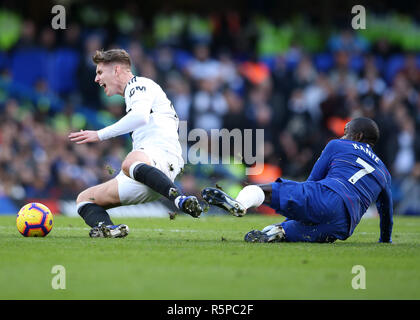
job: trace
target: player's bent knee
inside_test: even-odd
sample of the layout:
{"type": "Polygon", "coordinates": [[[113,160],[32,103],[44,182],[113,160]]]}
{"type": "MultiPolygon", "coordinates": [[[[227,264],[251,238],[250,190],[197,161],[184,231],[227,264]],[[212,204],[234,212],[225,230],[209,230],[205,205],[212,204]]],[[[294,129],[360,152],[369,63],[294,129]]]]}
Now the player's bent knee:
{"type": "Polygon", "coordinates": [[[127,159],[125,159],[122,164],[121,168],[123,172],[126,176],[130,176],[129,174],[130,166],[131,166],[133,162],[127,159]]]}
{"type": "Polygon", "coordinates": [[[106,208],[110,208],[121,205],[118,192],[118,181],[114,180],[109,181],[109,182],[89,188],[79,194],[76,200],[77,205],[82,202],[89,202],[94,203],[102,207],[106,208]]]}
{"type": "Polygon", "coordinates": [[[88,188],[80,193],[77,197],[76,202],[78,204],[82,202],[94,202],[91,199],[93,194],[92,193],[92,188],[88,188]]]}
{"type": "Polygon", "coordinates": [[[100,205],[101,201],[101,199],[99,199],[96,197],[95,196],[95,187],[91,187],[83,191],[78,195],[76,200],[76,204],[79,204],[83,202],[87,202],[94,203],[100,205]]]}
{"type": "Polygon", "coordinates": [[[123,162],[121,168],[123,172],[126,176],[130,177],[130,169],[133,164],[137,162],[141,162],[150,165],[150,160],[148,156],[143,152],[139,151],[132,151],[131,153],[127,155],[127,156],[123,162]]]}

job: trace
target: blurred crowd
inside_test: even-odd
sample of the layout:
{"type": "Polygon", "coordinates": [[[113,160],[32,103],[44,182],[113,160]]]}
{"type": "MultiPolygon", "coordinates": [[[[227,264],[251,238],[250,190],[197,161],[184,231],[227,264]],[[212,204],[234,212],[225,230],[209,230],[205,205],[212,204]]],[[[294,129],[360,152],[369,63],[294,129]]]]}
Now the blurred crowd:
{"type": "Polygon", "coordinates": [[[129,137],[125,136],[100,143],[74,146],[67,138],[69,131],[92,128],[98,129],[119,119],[124,113],[124,100],[120,97],[107,98],[100,87],[94,82],[95,66],[90,58],[97,49],[125,48],[131,56],[134,74],[150,78],[160,84],[172,101],[180,119],[187,122],[189,129],[264,129],[264,141],[257,141],[253,147],[264,152],[265,164],[263,174],[256,176],[245,176],[245,165],[186,165],[183,175],[177,181],[185,192],[198,193],[201,187],[215,183],[234,194],[244,184],[269,182],[280,176],[304,181],[327,142],[342,135],[345,123],[355,116],[368,116],[378,122],[382,137],[374,150],[391,171],[396,211],[403,214],[420,214],[420,56],[382,38],[372,39],[354,31],[333,29],[323,38],[313,34],[313,28],[307,28],[300,37],[290,31],[290,27],[278,26],[267,18],[245,19],[233,11],[218,15],[181,15],[176,12],[166,12],[155,17],[147,29],[137,17],[135,9],[118,12],[114,22],[103,23],[98,12],[86,10],[80,21],[69,24],[65,30],[58,31],[8,13],[9,23],[16,26],[0,36],[0,193],[16,200],[53,197],[72,199],[85,188],[108,180],[119,171],[122,160],[131,147],[129,137]],[[312,41],[298,41],[309,37],[312,41]]]}

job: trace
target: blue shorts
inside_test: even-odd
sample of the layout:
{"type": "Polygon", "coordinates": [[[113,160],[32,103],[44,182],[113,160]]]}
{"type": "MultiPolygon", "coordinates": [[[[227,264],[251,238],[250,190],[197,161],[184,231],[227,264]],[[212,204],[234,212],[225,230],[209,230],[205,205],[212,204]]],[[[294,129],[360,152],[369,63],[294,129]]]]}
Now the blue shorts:
{"type": "Polygon", "coordinates": [[[281,224],[284,229],[286,234],[286,241],[295,242],[332,242],[338,239],[343,240],[349,237],[350,218],[342,198],[335,192],[327,187],[317,182],[299,182],[283,179],[278,179],[272,185],[272,197],[270,206],[288,219],[281,224]]]}

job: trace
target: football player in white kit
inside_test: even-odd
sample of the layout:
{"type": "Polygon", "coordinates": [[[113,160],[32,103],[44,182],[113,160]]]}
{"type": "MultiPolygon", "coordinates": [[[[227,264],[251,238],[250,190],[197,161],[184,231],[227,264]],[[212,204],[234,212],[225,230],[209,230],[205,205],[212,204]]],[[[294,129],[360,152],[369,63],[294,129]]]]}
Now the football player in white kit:
{"type": "Polygon", "coordinates": [[[86,130],[70,133],[69,139],[78,144],[97,142],[132,132],[133,149],[123,161],[121,170],[116,177],[102,184],[88,188],[79,194],[76,201],[78,213],[91,228],[90,237],[125,237],[128,233],[128,228],[125,224],[116,225],[112,222],[106,210],[117,206],[141,203],[157,200],[160,196],[164,196],[174,202],[175,206],[184,212],[196,218],[202,213],[202,209],[196,197],[183,195],[173,182],[176,177],[184,166],[181,148],[178,137],[178,126],[179,120],[172,104],[160,86],[150,79],[133,75],[131,71],[131,62],[128,53],[120,48],[106,51],[97,51],[92,60],[97,64],[95,82],[102,86],[107,96],[118,94],[125,98],[127,114],[115,123],[98,131],[86,130]]]}

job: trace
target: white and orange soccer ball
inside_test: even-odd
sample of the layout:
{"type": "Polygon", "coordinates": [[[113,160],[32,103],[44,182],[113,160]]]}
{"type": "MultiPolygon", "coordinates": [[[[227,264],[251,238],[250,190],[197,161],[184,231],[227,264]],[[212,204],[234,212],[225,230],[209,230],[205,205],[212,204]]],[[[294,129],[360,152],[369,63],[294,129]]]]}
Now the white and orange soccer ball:
{"type": "Polygon", "coordinates": [[[40,203],[28,203],[20,209],[17,215],[16,225],[18,230],[23,236],[28,237],[44,237],[52,230],[53,224],[53,215],[48,207],[40,203]]]}

